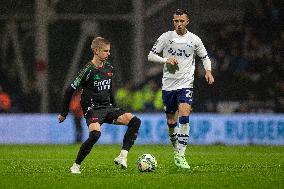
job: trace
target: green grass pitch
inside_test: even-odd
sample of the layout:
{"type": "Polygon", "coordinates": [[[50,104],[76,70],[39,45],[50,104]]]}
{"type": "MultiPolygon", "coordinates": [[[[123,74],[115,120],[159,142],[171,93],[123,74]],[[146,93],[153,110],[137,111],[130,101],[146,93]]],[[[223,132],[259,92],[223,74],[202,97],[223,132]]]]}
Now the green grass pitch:
{"type": "Polygon", "coordinates": [[[113,159],[117,156],[120,150],[120,145],[95,145],[92,151],[82,164],[82,174],[78,175],[74,175],[69,172],[69,168],[72,164],[80,145],[0,145],[0,189],[11,188],[56,188],[60,189],[65,188],[90,188],[94,189],[105,188],[146,188],[144,189],[159,188],[165,189],[174,188],[249,188],[284,188],[284,146],[224,146],[220,145],[206,146],[188,146],[186,157],[191,166],[191,171],[186,171],[176,168],[173,162],[173,152],[170,145],[136,145],[131,149],[128,159],[128,170],[122,170],[113,163],[113,159]],[[144,153],[149,153],[154,155],[159,163],[156,172],[142,173],[137,170],[135,163],[138,156],[144,153]]]}

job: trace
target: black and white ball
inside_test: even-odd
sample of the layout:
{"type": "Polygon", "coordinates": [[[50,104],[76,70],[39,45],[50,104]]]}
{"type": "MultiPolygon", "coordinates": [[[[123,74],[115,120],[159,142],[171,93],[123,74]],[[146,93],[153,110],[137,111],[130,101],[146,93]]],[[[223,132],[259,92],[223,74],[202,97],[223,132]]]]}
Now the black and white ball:
{"type": "Polygon", "coordinates": [[[137,167],[140,172],[149,172],[154,171],[157,167],[157,161],[155,157],[153,155],[149,154],[144,154],[140,156],[137,161],[137,167]]]}

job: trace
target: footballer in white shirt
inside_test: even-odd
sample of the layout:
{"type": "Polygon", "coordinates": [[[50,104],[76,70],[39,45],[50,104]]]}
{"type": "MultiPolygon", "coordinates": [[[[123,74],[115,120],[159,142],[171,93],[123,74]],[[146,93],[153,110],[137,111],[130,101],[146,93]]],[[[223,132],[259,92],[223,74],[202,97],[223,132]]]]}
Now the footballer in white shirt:
{"type": "Polygon", "coordinates": [[[185,152],[188,141],[190,127],[189,126],[189,116],[191,111],[195,65],[195,59],[196,55],[201,58],[205,72],[205,78],[209,85],[214,84],[214,78],[211,72],[211,62],[207,54],[207,52],[200,38],[196,35],[188,31],[186,27],[189,23],[189,17],[187,11],[182,9],[177,9],[173,15],[173,23],[175,30],[163,33],[158,39],[151,50],[148,56],[148,60],[151,62],[160,63],[164,64],[162,81],[163,99],[169,132],[169,136],[175,150],[174,161],[177,166],[186,169],[190,169],[185,157],[185,152]],[[177,120],[179,120],[179,127],[177,127],[177,120]],[[162,56],[158,55],[162,52],[162,56]]]}

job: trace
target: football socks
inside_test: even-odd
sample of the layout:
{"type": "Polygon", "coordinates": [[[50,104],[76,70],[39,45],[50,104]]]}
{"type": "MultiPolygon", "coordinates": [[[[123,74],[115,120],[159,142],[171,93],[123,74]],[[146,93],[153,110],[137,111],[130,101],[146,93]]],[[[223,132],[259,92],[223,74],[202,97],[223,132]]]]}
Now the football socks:
{"type": "Polygon", "coordinates": [[[128,124],[128,127],[126,132],[124,136],[122,149],[125,150],[129,151],[130,149],[133,145],[138,135],[138,131],[140,127],[141,123],[141,120],[139,118],[135,117],[133,117],[128,124]]]}
{"type": "Polygon", "coordinates": [[[168,132],[170,140],[174,148],[176,147],[177,135],[178,130],[177,123],[173,124],[169,124],[168,122],[168,132]]]}
{"type": "Polygon", "coordinates": [[[178,137],[177,150],[180,155],[184,155],[185,153],[186,147],[188,142],[190,126],[189,125],[189,117],[187,116],[181,116],[179,119],[180,124],[178,133],[178,137]]]}
{"type": "Polygon", "coordinates": [[[76,159],[75,162],[76,164],[80,165],[81,163],[90,152],[94,144],[97,142],[101,135],[101,132],[99,131],[94,130],[89,133],[89,137],[81,146],[76,159]]]}

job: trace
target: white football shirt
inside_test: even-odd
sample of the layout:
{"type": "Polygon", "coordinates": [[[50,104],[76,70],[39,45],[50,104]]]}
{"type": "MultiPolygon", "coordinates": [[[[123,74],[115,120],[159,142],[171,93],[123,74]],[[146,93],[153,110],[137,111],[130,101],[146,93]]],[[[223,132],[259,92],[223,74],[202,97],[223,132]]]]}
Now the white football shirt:
{"type": "Polygon", "coordinates": [[[176,33],[176,31],[168,31],[160,36],[154,45],[148,56],[148,60],[152,62],[160,62],[165,63],[168,58],[172,57],[176,58],[178,64],[176,65],[164,64],[163,72],[162,85],[163,83],[162,89],[168,91],[185,88],[192,88],[193,86],[195,66],[195,58],[196,54],[200,57],[206,70],[211,70],[211,63],[206,50],[200,38],[196,35],[188,31],[185,35],[181,36],[176,33]],[[163,52],[163,57],[161,57],[157,54],[163,52]]]}

